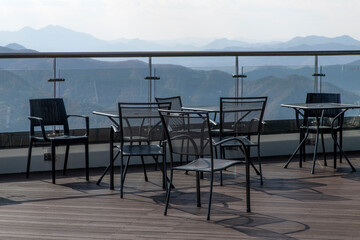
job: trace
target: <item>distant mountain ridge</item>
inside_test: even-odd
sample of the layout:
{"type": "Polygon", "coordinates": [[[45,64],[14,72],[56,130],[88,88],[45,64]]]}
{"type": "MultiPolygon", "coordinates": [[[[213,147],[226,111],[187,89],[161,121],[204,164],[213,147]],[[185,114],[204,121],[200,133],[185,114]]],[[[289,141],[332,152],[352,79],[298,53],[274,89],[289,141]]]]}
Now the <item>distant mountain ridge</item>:
{"type": "MultiPolygon", "coordinates": [[[[0,52],[8,53],[11,52],[27,52],[35,50],[42,52],[72,52],[121,51],[302,51],[325,50],[356,50],[360,49],[360,41],[346,35],[331,38],[320,36],[316,36],[296,37],[288,41],[282,42],[253,43],[237,40],[232,40],[225,38],[217,39],[202,45],[190,43],[191,39],[168,41],[146,41],[139,39],[120,39],[112,41],[105,41],[92,36],[92,35],[71,30],[60,26],[53,26],[51,25],[38,30],[26,27],[18,31],[0,31],[0,46],[7,46],[6,48],[0,47],[0,52]]],[[[301,66],[314,64],[314,56],[306,56],[304,57],[241,57],[240,62],[241,66],[263,66],[270,65],[301,66]]],[[[204,67],[234,66],[234,58],[217,58],[205,57],[203,58],[158,58],[155,62],[163,64],[175,64],[193,68],[204,67]]],[[[347,64],[356,61],[360,61],[360,56],[349,56],[321,57],[319,61],[321,65],[347,64]]]]}
{"type": "Polygon", "coordinates": [[[71,30],[60,26],[50,25],[37,30],[29,27],[25,27],[17,31],[0,31],[0,44],[2,46],[14,43],[22,45],[28,48],[40,51],[118,51],[150,51],[165,50],[169,51],[176,50],[230,50],[236,48],[266,50],[284,50],[288,48],[295,48],[298,46],[312,46],[327,45],[342,49],[343,48],[353,48],[358,49],[360,46],[360,41],[346,35],[332,38],[317,36],[295,37],[289,41],[281,42],[257,43],[252,43],[236,40],[231,40],[226,38],[216,39],[202,46],[197,46],[188,43],[174,40],[172,45],[170,42],[158,41],[147,41],[139,39],[120,39],[113,41],[104,41],[89,34],[71,30]]]}

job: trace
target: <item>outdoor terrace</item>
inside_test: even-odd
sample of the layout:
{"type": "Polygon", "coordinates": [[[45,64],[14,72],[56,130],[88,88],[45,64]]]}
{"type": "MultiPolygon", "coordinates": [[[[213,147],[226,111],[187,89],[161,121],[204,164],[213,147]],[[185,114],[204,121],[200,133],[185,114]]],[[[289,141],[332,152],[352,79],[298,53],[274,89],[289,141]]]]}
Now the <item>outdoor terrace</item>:
{"type": "MultiPolygon", "coordinates": [[[[172,194],[168,216],[163,216],[165,193],[161,188],[161,174],[149,164],[149,182],[144,181],[141,168],[136,166],[130,168],[126,179],[124,199],[119,198],[119,169],[117,169],[115,190],[109,190],[109,177],[105,177],[100,187],[95,184],[103,169],[92,169],[90,182],[85,181],[83,170],[69,170],[67,177],[58,172],[57,185],[51,184],[51,172],[32,173],[30,179],[26,179],[24,174],[1,175],[0,208],[0,239],[222,239],[355,239],[359,238],[360,216],[360,172],[351,172],[349,166],[344,162],[335,170],[331,167],[323,167],[317,164],[315,175],[310,174],[311,161],[307,161],[301,169],[295,161],[286,170],[282,167],[288,157],[264,158],[263,170],[265,179],[264,185],[260,186],[258,177],[251,171],[251,196],[252,212],[247,214],[245,206],[245,186],[244,165],[229,169],[225,176],[224,186],[219,186],[219,180],[215,182],[211,220],[206,220],[208,186],[209,182],[206,178],[201,180],[203,208],[196,208],[195,176],[178,173],[174,176],[176,187],[172,194]]],[[[354,152],[349,154],[356,169],[360,169],[360,153],[354,152]]]]}
{"type": "MultiPolygon", "coordinates": [[[[119,197],[119,169],[117,169],[115,191],[109,190],[109,179],[107,175],[99,187],[95,184],[109,158],[108,141],[109,123],[99,127],[91,125],[90,136],[90,182],[85,181],[84,170],[73,170],[83,167],[83,147],[76,147],[70,151],[68,176],[57,175],[57,184],[51,184],[50,163],[44,161],[45,148],[39,147],[34,149],[34,162],[31,173],[29,180],[24,177],[28,140],[28,98],[14,107],[8,107],[5,119],[14,119],[13,113],[19,105],[24,109],[22,116],[23,123],[18,133],[5,126],[9,123],[2,124],[4,130],[0,134],[1,157],[0,166],[1,177],[0,206],[0,239],[134,239],[217,239],[221,238],[236,239],[357,239],[360,232],[360,191],[359,183],[360,177],[359,130],[359,114],[355,113],[345,121],[344,148],[358,172],[353,172],[345,161],[335,169],[321,166],[317,163],[314,175],[310,174],[311,164],[310,160],[300,169],[294,160],[286,170],[282,167],[298,143],[298,134],[294,119],[268,119],[262,146],[263,161],[264,185],[260,186],[258,177],[251,173],[251,213],[246,213],[244,165],[229,169],[225,176],[225,185],[220,187],[217,180],[214,190],[211,220],[206,222],[208,183],[206,177],[201,181],[203,208],[196,208],[195,177],[175,172],[175,190],[172,194],[168,216],[163,216],[165,193],[161,188],[161,174],[149,165],[149,183],[144,181],[141,167],[131,165],[126,179],[124,200],[119,197]]],[[[103,58],[149,58],[149,68],[127,69],[136,76],[135,82],[143,89],[141,100],[152,101],[154,96],[161,91],[166,92],[159,83],[155,92],[155,81],[145,81],[144,77],[155,78],[153,59],[161,58],[194,57],[223,57],[236,58],[236,64],[232,68],[235,78],[230,73],[225,76],[229,82],[235,79],[234,96],[240,96],[249,89],[243,89],[239,65],[238,59],[242,57],[293,57],[306,56],[315,58],[314,66],[306,74],[311,77],[314,72],[314,80],[305,90],[321,92],[321,72],[319,68],[318,58],[335,56],[360,55],[360,51],[259,52],[169,52],[93,53],[38,53],[0,54],[1,59],[26,59],[30,61],[39,58],[55,64],[41,73],[36,70],[16,69],[12,72],[32,83],[36,83],[44,89],[42,97],[52,96],[52,89],[47,78],[59,78],[59,71],[66,80],[61,91],[69,90],[63,97],[75,106],[74,110],[81,110],[93,120],[92,110],[110,109],[111,105],[94,104],[85,109],[79,102],[87,104],[82,95],[76,99],[72,99],[71,90],[76,88],[88,93],[83,87],[87,85],[80,81],[81,74],[94,70],[90,66],[83,69],[62,69],[57,65],[62,59],[103,58]],[[34,78],[29,78],[30,73],[34,74],[34,78]]],[[[100,69],[99,80],[92,80],[94,88],[105,80],[101,78],[109,75],[117,81],[112,88],[127,89],[120,80],[128,80],[119,73],[111,75],[112,69],[100,69]]],[[[340,79],[347,79],[348,73],[358,72],[358,66],[347,69],[343,68],[337,72],[329,72],[340,79]]],[[[269,105],[277,110],[282,102],[276,102],[276,96],[269,99],[269,105]]],[[[63,151],[60,147],[56,168],[62,167],[63,151]]],[[[218,95],[210,97],[218,103],[218,95]]],[[[118,100],[115,96],[111,104],[115,105],[118,100]]],[[[327,145],[331,145],[331,138],[326,138],[327,145]]],[[[5,103],[13,102],[14,98],[8,98],[5,103]]],[[[226,83],[218,81],[215,87],[226,83]]],[[[305,100],[303,93],[298,99],[305,100]]],[[[6,80],[8,75],[4,75],[1,80],[6,80]]],[[[314,150],[310,146],[308,154],[314,150]]],[[[174,77],[169,75],[161,79],[174,77]]],[[[355,87],[353,92],[360,92],[355,87]]]]}

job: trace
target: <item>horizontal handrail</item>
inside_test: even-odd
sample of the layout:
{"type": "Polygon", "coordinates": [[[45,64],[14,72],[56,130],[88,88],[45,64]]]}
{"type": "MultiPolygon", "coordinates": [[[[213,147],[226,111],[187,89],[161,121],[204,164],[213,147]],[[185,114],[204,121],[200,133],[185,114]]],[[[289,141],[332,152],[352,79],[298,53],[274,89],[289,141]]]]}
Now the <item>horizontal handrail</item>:
{"type": "Polygon", "coordinates": [[[149,51],[117,52],[37,52],[15,53],[0,53],[0,58],[4,59],[5,58],[100,58],[104,57],[108,58],[119,57],[117,58],[144,57],[232,57],[241,56],[246,57],[255,56],[259,57],[260,56],[307,56],[328,56],[351,55],[360,55],[360,50],[331,50],[327,51],[149,51]]]}

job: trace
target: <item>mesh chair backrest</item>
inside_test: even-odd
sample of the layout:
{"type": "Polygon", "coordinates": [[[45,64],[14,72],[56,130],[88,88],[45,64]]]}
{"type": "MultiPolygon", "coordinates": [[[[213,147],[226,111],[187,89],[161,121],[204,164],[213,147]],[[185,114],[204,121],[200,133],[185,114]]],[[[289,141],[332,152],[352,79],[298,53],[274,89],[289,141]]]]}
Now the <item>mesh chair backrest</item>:
{"type": "Polygon", "coordinates": [[[251,97],[247,98],[220,98],[220,132],[221,136],[229,135],[236,136],[246,136],[260,133],[261,129],[264,112],[267,100],[267,97],[251,97]]]}
{"type": "Polygon", "coordinates": [[[160,103],[167,102],[171,102],[171,110],[181,110],[182,106],[181,97],[179,96],[175,96],[173,97],[161,98],[157,98],[156,96],[155,100],[156,98],[156,102],[160,103]]]}
{"type": "Polygon", "coordinates": [[[164,109],[170,109],[171,103],[118,103],[119,115],[119,121],[121,142],[139,142],[160,141],[164,140],[164,132],[158,110],[159,108],[164,109]]]}
{"type": "MultiPolygon", "coordinates": [[[[64,125],[64,132],[66,135],[69,131],[66,111],[63,99],[59,98],[50,98],[48,99],[29,99],[30,107],[30,115],[36,117],[42,118],[44,126],[53,125],[64,125]]],[[[36,121],[32,121],[32,126],[39,126],[39,123],[36,121]]]]}
{"type": "MultiPolygon", "coordinates": [[[[306,103],[341,103],[341,95],[337,93],[307,93],[306,103]]],[[[322,111],[311,110],[305,111],[305,117],[316,117],[316,116],[320,117],[321,115],[324,117],[334,117],[338,115],[341,111],[341,109],[333,109],[329,110],[325,110],[322,114],[322,111]]]]}
{"type": "Polygon", "coordinates": [[[169,146],[170,152],[183,155],[200,156],[212,156],[212,145],[210,131],[209,118],[208,113],[200,112],[172,111],[159,110],[162,118],[163,123],[166,127],[166,132],[167,138],[169,142],[169,146]]]}

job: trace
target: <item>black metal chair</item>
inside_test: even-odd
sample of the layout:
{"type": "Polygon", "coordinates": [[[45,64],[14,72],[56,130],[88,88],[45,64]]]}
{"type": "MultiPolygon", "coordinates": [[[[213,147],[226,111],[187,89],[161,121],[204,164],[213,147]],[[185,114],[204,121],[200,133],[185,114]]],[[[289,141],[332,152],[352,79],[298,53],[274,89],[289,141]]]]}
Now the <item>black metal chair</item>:
{"type": "Polygon", "coordinates": [[[61,145],[65,145],[66,147],[64,166],[63,173],[65,176],[67,165],[70,145],[77,144],[85,144],[85,156],[86,176],[86,180],[89,181],[89,149],[88,145],[89,125],[89,119],[87,116],[77,115],[67,115],[63,99],[59,98],[51,98],[49,99],[30,99],[30,117],[29,115],[30,124],[29,143],[27,165],[26,177],[29,177],[31,158],[33,144],[38,142],[45,143],[49,143],[51,147],[52,175],[52,181],[55,185],[55,147],[61,145]],[[86,133],[81,136],[75,136],[71,135],[68,122],[68,117],[80,117],[85,119],[86,133]],[[60,132],[53,132],[55,127],[61,127],[60,132]],[[40,133],[35,131],[36,127],[41,129],[40,133]],[[50,130],[46,129],[50,127],[50,130]]]}
{"type": "MultiPolygon", "coordinates": [[[[114,124],[110,129],[110,188],[114,190],[114,170],[113,163],[120,154],[121,177],[120,190],[121,199],[123,196],[123,191],[125,178],[130,159],[133,156],[140,156],[144,173],[145,181],[148,181],[144,160],[144,156],[152,156],[156,164],[159,165],[158,158],[159,156],[163,158],[163,168],[165,168],[166,162],[165,158],[166,154],[165,147],[163,146],[164,134],[158,110],[160,108],[169,109],[171,104],[167,103],[118,103],[119,119],[119,123],[116,127],[114,124]],[[127,157],[126,164],[124,165],[123,157],[127,157]],[[118,152],[114,155],[114,150],[118,152]],[[114,144],[119,141],[119,144],[114,144]]],[[[161,168],[160,168],[163,172],[163,187],[166,187],[165,181],[166,181],[165,171],[161,168]]]]}
{"type": "Polygon", "coordinates": [[[181,110],[182,108],[182,104],[181,97],[179,96],[175,96],[173,97],[162,97],[164,98],[155,97],[156,102],[161,103],[171,103],[171,110],[181,110]]]}
{"type": "MultiPolygon", "coordinates": [[[[210,130],[209,114],[207,112],[191,111],[173,111],[159,110],[166,134],[168,140],[170,153],[170,186],[171,186],[173,179],[173,170],[192,171],[196,172],[197,206],[201,208],[200,191],[200,173],[206,172],[210,173],[210,188],[208,209],[207,218],[209,221],[210,215],[214,172],[223,170],[239,163],[239,161],[220,159],[216,159],[213,153],[213,147],[218,146],[228,141],[235,141],[245,149],[246,153],[246,158],[248,159],[247,149],[242,139],[236,138],[231,138],[217,143],[213,142],[210,130]],[[196,159],[184,165],[174,166],[174,155],[176,154],[181,155],[194,156],[196,159]]],[[[168,187],[167,192],[166,204],[164,214],[166,216],[170,197],[171,187],[168,187]]],[[[250,211],[250,204],[248,206],[248,211],[250,211]]],[[[247,185],[247,194],[249,190],[247,185]]],[[[247,202],[249,203],[249,197],[247,202]]]]}
{"type": "MultiPolygon", "coordinates": [[[[179,96],[174,96],[172,97],[162,97],[164,98],[155,97],[156,102],[160,103],[164,103],[169,102],[171,103],[171,109],[169,110],[176,110],[181,111],[183,106],[182,104],[181,97],[179,96]]],[[[181,154],[180,159],[180,165],[182,165],[183,161],[183,157],[181,154]]],[[[189,156],[186,156],[186,161],[188,164],[189,160],[189,156]]]]}
{"type": "MultiPolygon", "coordinates": [[[[322,111],[310,110],[304,111],[303,121],[301,125],[299,118],[299,112],[296,113],[297,124],[300,129],[300,143],[304,138],[306,133],[313,133],[321,135],[322,149],[323,149],[324,165],[327,166],[326,157],[326,153],[324,141],[324,134],[334,134],[334,135],[336,141],[339,133],[339,144],[342,149],[342,137],[343,115],[341,117],[337,118],[335,123],[332,122],[335,117],[341,112],[341,109],[333,109],[322,111]],[[318,132],[316,121],[319,121],[319,132],[318,132]]],[[[337,93],[307,93],[306,103],[341,103],[341,95],[337,93]]],[[[306,148],[304,143],[300,151],[300,159],[299,163],[301,168],[302,161],[305,161],[306,153],[306,148]]],[[[336,168],[336,164],[337,150],[336,142],[334,140],[334,168],[336,168]]],[[[318,140],[315,143],[315,148],[317,149],[318,140]]],[[[340,162],[342,159],[342,155],[340,150],[340,162]]],[[[314,172],[314,168],[315,162],[313,162],[313,168],[312,172],[314,172]]]]}
{"type": "MultiPolygon", "coordinates": [[[[265,123],[263,120],[264,113],[267,101],[267,97],[245,97],[241,98],[231,97],[222,97],[220,100],[220,120],[219,129],[212,130],[213,134],[222,140],[230,137],[241,136],[246,137],[249,142],[248,147],[257,147],[257,157],[259,169],[255,167],[250,159],[250,163],[257,174],[260,175],[260,182],[263,186],[263,179],[261,163],[260,145],[261,141],[260,140],[263,127],[265,123]],[[251,140],[252,136],[256,137],[255,141],[251,140]]],[[[237,143],[236,144],[229,142],[222,145],[221,150],[222,157],[226,159],[225,153],[228,148],[240,147],[237,143]]],[[[222,175],[221,177],[221,185],[222,183],[222,175]]]]}

